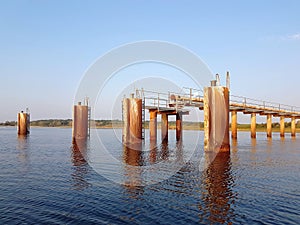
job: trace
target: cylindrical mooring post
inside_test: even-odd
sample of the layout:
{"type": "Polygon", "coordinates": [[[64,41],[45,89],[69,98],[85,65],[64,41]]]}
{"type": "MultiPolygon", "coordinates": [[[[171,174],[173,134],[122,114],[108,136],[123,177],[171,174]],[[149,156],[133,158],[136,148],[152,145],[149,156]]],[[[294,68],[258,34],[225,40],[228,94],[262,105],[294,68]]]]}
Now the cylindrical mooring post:
{"type": "Polygon", "coordinates": [[[131,98],[129,99],[130,103],[130,143],[140,143],[142,140],[142,99],[136,98],[131,98]]]}
{"type": "Polygon", "coordinates": [[[157,138],[157,110],[149,110],[150,115],[149,128],[150,137],[150,141],[156,142],[157,138]]]}
{"type": "Polygon", "coordinates": [[[256,138],[256,113],[251,113],[251,138],[256,138]]]}
{"type": "Polygon", "coordinates": [[[24,113],[22,110],[19,114],[18,112],[18,134],[21,135],[25,135],[29,134],[30,130],[30,114],[28,113],[24,113]]]}
{"type": "Polygon", "coordinates": [[[176,116],[176,140],[179,141],[181,140],[182,136],[182,115],[181,113],[177,113],[176,116]]]}
{"type": "Polygon", "coordinates": [[[205,151],[214,151],[218,152],[221,151],[230,151],[229,132],[229,93],[228,88],[219,86],[213,86],[211,87],[204,87],[204,130],[205,134],[204,139],[204,147],[205,151]]]}
{"type": "Polygon", "coordinates": [[[267,137],[270,138],[272,137],[272,116],[273,115],[269,114],[267,116],[267,137]]]}
{"type": "Polygon", "coordinates": [[[284,121],[285,117],[283,116],[281,116],[280,119],[280,137],[284,137],[285,135],[285,122],[284,121]]]}
{"type": "Polygon", "coordinates": [[[130,118],[129,109],[130,103],[128,98],[124,98],[122,102],[122,110],[123,126],[122,139],[123,143],[125,143],[129,141],[129,135],[130,129],[129,131],[130,118]]]}
{"type": "Polygon", "coordinates": [[[162,113],[161,116],[161,126],[162,142],[167,141],[168,141],[168,115],[166,113],[162,113]]]}
{"type": "Polygon", "coordinates": [[[295,117],[292,117],[291,120],[291,136],[294,137],[296,136],[296,130],[295,117]]]}
{"type": "Polygon", "coordinates": [[[232,111],[231,114],[231,133],[232,139],[237,139],[237,111],[232,111]]]}
{"type": "Polygon", "coordinates": [[[78,105],[74,105],[73,110],[73,111],[72,136],[74,141],[79,140],[86,140],[88,136],[88,106],[86,105],[81,105],[81,102],[78,102],[78,105]]]}
{"type": "Polygon", "coordinates": [[[123,118],[124,122],[123,129],[123,143],[132,144],[141,143],[142,139],[142,99],[131,97],[133,98],[127,98],[123,99],[123,118]]]}

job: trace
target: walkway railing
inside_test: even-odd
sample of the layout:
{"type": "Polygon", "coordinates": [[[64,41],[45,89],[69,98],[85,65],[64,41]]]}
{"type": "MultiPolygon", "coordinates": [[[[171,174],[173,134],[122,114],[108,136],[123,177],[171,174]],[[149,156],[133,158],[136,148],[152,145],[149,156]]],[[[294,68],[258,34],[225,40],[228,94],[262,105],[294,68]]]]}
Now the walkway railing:
{"type": "MultiPolygon", "coordinates": [[[[148,90],[140,89],[136,89],[136,96],[143,99],[146,107],[155,107],[159,110],[163,108],[168,108],[172,109],[179,110],[187,106],[190,107],[203,107],[204,96],[203,95],[203,91],[199,89],[195,89],[186,87],[183,87],[181,92],[171,92],[165,93],[148,90]]],[[[300,107],[268,101],[261,100],[235,95],[230,95],[230,106],[235,107],[239,107],[245,110],[259,110],[277,113],[288,113],[298,115],[300,116],[300,107]]]]}

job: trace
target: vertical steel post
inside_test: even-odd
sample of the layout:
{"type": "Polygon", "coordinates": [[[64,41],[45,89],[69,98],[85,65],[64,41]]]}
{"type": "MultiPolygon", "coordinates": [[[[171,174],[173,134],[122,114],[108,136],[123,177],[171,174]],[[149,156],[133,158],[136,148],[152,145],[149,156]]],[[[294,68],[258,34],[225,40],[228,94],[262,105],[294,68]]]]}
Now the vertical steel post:
{"type": "Polygon", "coordinates": [[[232,139],[237,139],[237,111],[232,111],[231,114],[231,133],[232,139]]]}

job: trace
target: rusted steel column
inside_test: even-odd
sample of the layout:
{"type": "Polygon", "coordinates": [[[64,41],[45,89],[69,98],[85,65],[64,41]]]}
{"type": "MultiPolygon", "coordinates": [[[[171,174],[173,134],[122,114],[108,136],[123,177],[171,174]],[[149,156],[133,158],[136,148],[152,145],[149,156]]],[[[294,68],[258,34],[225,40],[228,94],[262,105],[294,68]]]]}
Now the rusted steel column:
{"type": "Polygon", "coordinates": [[[157,139],[157,110],[151,110],[149,111],[150,113],[149,130],[150,134],[150,140],[152,141],[156,141],[157,139]]]}
{"type": "Polygon", "coordinates": [[[130,118],[129,123],[130,123],[129,127],[130,131],[130,143],[140,143],[142,140],[142,99],[136,98],[130,98],[129,101],[130,102],[129,109],[130,118]]]}
{"type": "Polygon", "coordinates": [[[73,109],[73,113],[72,134],[73,140],[86,140],[88,135],[88,106],[84,105],[83,104],[82,106],[80,101],[77,106],[76,104],[73,109]]]}
{"type": "Polygon", "coordinates": [[[232,139],[237,139],[237,111],[232,111],[231,114],[231,133],[232,139]]]}
{"type": "Polygon", "coordinates": [[[168,115],[166,113],[162,113],[161,116],[161,127],[162,141],[167,141],[168,139],[168,115]]]}
{"type": "Polygon", "coordinates": [[[127,98],[123,99],[123,119],[124,123],[123,128],[123,143],[126,144],[130,144],[130,147],[137,143],[141,143],[142,141],[142,99],[136,98],[130,97],[132,98],[127,98]]]}
{"type": "Polygon", "coordinates": [[[130,103],[128,98],[124,98],[122,104],[122,108],[123,126],[122,139],[123,143],[126,143],[130,141],[129,139],[130,135],[129,136],[130,129],[129,131],[130,120],[130,116],[129,109],[130,103]]]}
{"type": "Polygon", "coordinates": [[[281,116],[280,119],[280,137],[284,137],[285,135],[285,122],[284,121],[285,117],[283,116],[281,116]]]}
{"type": "Polygon", "coordinates": [[[179,141],[181,140],[182,136],[182,115],[181,113],[177,113],[176,116],[176,140],[179,141]]]}
{"type": "Polygon", "coordinates": [[[291,136],[294,137],[296,136],[296,130],[295,117],[292,117],[291,120],[291,136]]]}
{"type": "Polygon", "coordinates": [[[269,114],[267,116],[267,137],[271,138],[272,136],[272,116],[273,115],[269,114]]]}
{"type": "Polygon", "coordinates": [[[251,138],[256,138],[256,113],[251,113],[251,138]]]}
{"type": "Polygon", "coordinates": [[[30,126],[30,115],[28,113],[24,113],[22,110],[19,114],[18,112],[18,134],[21,135],[25,135],[29,134],[30,126]]]}
{"type": "Polygon", "coordinates": [[[211,87],[204,87],[204,129],[205,133],[204,140],[204,147],[205,151],[213,151],[217,152],[222,151],[230,151],[229,132],[229,93],[228,88],[219,86],[213,86],[211,87]]]}

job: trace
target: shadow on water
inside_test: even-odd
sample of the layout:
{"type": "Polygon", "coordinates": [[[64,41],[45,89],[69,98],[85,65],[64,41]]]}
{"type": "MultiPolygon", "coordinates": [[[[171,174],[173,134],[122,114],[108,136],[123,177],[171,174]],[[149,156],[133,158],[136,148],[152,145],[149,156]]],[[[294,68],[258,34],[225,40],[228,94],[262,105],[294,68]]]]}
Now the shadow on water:
{"type": "Polygon", "coordinates": [[[204,171],[203,182],[202,200],[198,207],[201,213],[199,215],[201,222],[204,220],[208,220],[212,223],[231,223],[234,218],[234,211],[233,206],[235,199],[235,195],[232,190],[234,183],[233,177],[231,173],[231,161],[229,152],[221,152],[216,155],[209,153],[205,153],[205,160],[211,162],[207,169],[204,171]],[[210,159],[215,156],[214,160],[210,159]]]}
{"type": "Polygon", "coordinates": [[[71,174],[72,180],[72,184],[75,190],[83,190],[91,186],[89,182],[86,179],[87,173],[88,175],[89,168],[88,164],[86,160],[88,148],[87,147],[87,141],[85,140],[74,140],[72,144],[71,151],[71,159],[73,166],[73,173],[71,174]]]}

